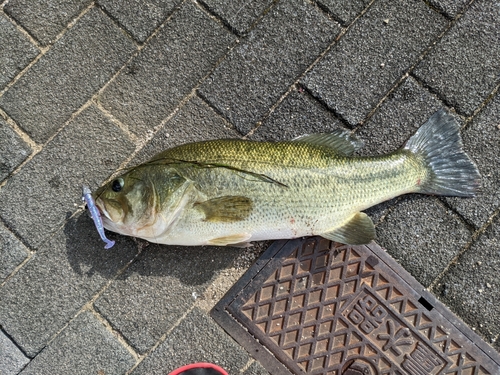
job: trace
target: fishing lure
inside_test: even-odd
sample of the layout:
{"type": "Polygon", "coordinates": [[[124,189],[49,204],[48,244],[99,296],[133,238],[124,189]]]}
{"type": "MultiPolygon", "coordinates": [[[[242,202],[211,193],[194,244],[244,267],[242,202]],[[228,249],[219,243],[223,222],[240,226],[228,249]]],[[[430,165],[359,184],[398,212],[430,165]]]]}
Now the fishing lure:
{"type": "Polygon", "coordinates": [[[104,230],[103,224],[99,210],[96,206],[89,187],[84,185],[83,188],[83,193],[82,198],[86,203],[101,239],[106,243],[105,250],[110,248],[115,245],[115,241],[107,239],[105,235],[104,230]]]}

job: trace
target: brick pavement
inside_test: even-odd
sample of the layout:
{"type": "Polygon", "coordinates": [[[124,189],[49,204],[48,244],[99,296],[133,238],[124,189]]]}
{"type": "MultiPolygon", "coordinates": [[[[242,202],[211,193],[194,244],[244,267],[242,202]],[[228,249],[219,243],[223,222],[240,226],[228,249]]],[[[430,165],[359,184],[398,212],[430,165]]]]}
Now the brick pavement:
{"type": "Polygon", "coordinates": [[[325,132],[341,127],[353,130],[365,143],[362,155],[395,151],[437,108],[447,107],[461,124],[466,151],[476,162],[483,176],[483,189],[475,199],[441,198],[414,195],[397,198],[367,211],[377,224],[378,243],[489,343],[500,351],[500,93],[500,6],[494,0],[367,1],[306,0],[233,2],[229,0],[124,1],[120,0],[40,1],[4,0],[0,12],[0,374],[104,373],[109,374],[161,374],[189,361],[214,361],[235,374],[266,374],[263,368],[213,322],[207,312],[229,285],[223,280],[236,280],[245,269],[237,268],[246,252],[230,248],[185,248],[150,245],[110,233],[118,245],[106,252],[80,203],[81,185],[87,183],[96,188],[122,166],[144,160],[167,147],[195,140],[242,136],[263,140],[289,139],[304,133],[325,132]]]}

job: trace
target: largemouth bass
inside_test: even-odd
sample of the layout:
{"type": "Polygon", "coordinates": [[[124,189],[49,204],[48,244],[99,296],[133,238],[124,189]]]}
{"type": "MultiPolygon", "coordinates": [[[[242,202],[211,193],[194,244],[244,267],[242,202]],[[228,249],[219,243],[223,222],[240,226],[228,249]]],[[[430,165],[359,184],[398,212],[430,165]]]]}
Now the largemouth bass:
{"type": "Polygon", "coordinates": [[[386,155],[371,157],[352,156],[361,145],[348,131],[338,130],[332,133],[307,135],[291,141],[277,142],[260,142],[232,139],[217,140],[186,144],[164,151],[145,163],[132,168],[96,191],[93,195],[103,218],[104,227],[112,231],[156,243],[176,245],[225,245],[244,246],[252,241],[293,238],[316,235],[345,244],[367,244],[376,237],[372,220],[362,211],[381,202],[406,193],[416,193],[470,197],[479,189],[480,176],[476,167],[463,151],[458,124],[452,116],[440,109],[399,150],[386,155]]]}

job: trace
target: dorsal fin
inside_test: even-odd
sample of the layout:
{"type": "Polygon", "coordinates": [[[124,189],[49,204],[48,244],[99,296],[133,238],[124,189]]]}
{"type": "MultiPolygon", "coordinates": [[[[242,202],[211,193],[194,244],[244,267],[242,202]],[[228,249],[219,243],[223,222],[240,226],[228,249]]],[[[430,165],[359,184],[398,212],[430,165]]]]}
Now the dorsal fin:
{"type": "Polygon", "coordinates": [[[349,131],[341,129],[337,129],[329,133],[319,133],[301,136],[294,139],[293,142],[300,142],[328,148],[341,155],[350,156],[356,151],[362,147],[363,143],[355,137],[351,135],[349,131]]]}

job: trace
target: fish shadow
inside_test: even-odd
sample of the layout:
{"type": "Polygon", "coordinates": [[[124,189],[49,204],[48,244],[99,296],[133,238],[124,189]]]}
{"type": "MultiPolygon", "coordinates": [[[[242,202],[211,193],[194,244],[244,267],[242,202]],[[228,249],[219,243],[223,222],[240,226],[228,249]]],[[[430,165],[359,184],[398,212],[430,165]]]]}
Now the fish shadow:
{"type": "Polygon", "coordinates": [[[177,278],[180,283],[188,285],[200,285],[208,283],[218,271],[230,267],[241,250],[236,248],[203,246],[197,247],[171,246],[148,243],[142,240],[138,240],[107,231],[106,234],[109,239],[117,241],[111,249],[104,249],[104,243],[99,236],[91,218],[85,212],[69,219],[64,228],[64,233],[66,237],[66,255],[69,263],[74,272],[85,277],[91,277],[97,274],[107,279],[114,278],[120,272],[118,279],[125,280],[134,274],[154,277],[163,276],[177,278]]]}

